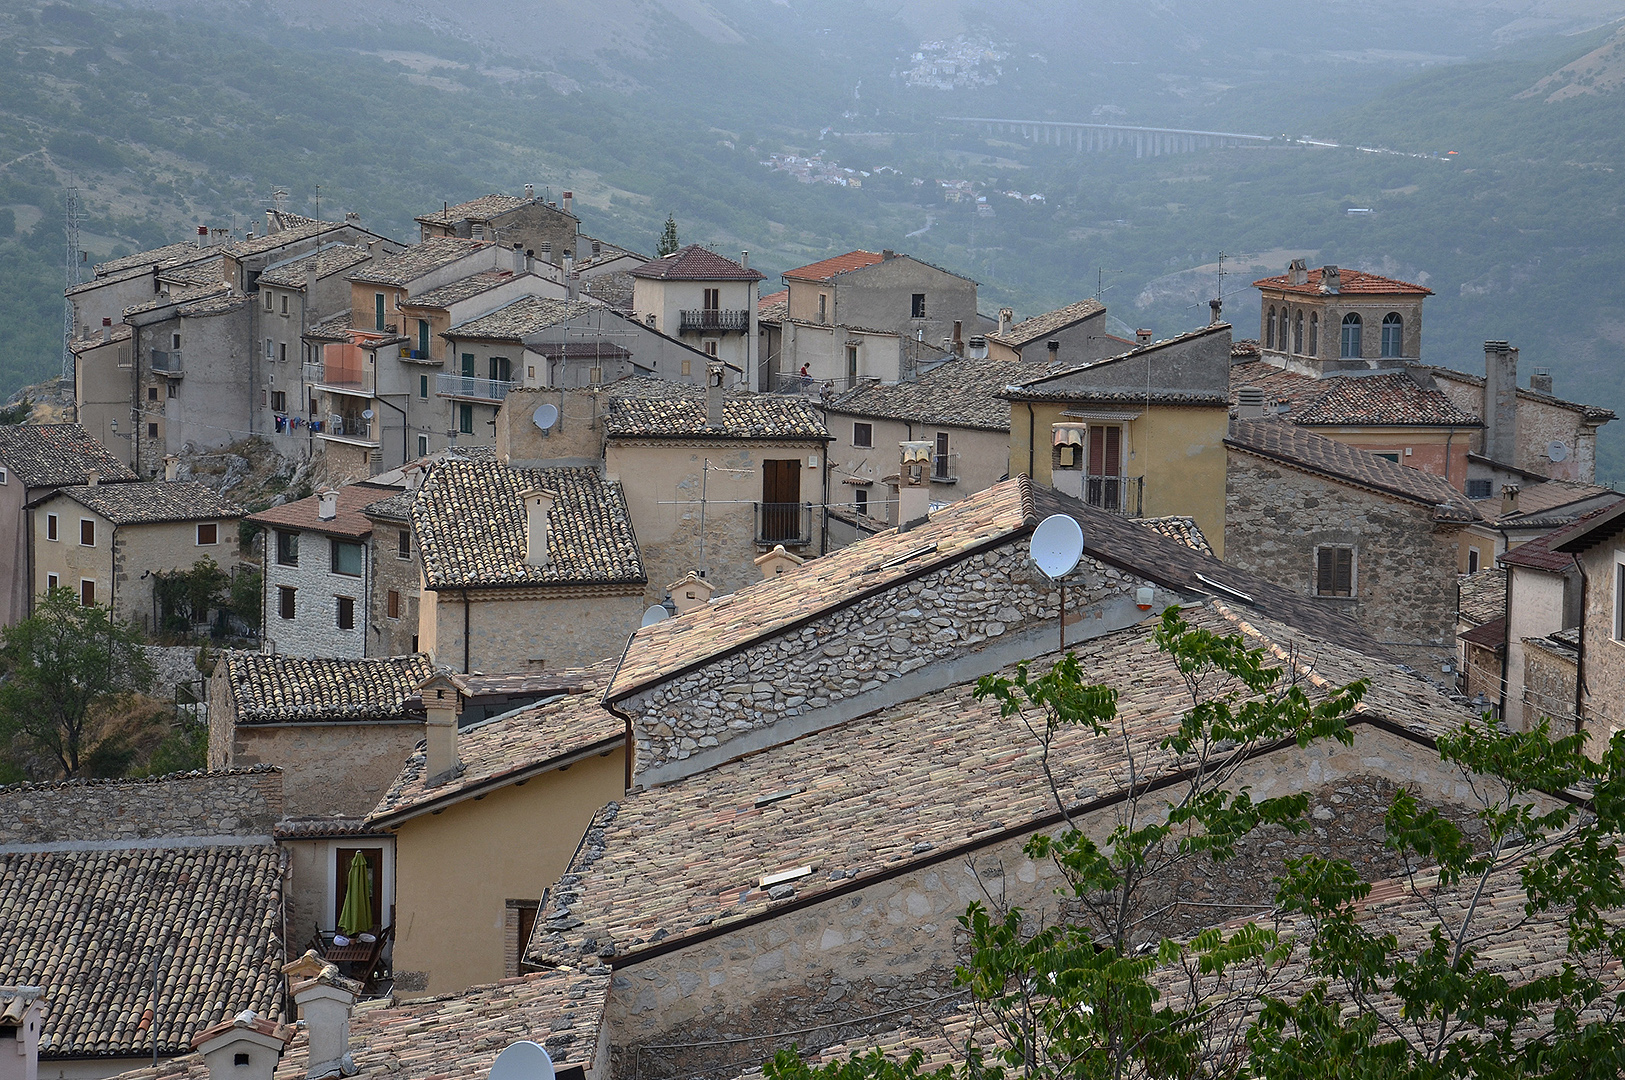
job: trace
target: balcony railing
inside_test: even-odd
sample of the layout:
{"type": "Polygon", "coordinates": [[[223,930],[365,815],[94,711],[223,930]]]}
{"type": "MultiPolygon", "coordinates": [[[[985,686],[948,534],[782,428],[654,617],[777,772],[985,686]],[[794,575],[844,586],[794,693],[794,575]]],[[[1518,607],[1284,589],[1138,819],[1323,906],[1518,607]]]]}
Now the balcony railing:
{"type": "Polygon", "coordinates": [[[503,401],[513,386],[513,382],[501,380],[449,374],[438,374],[436,378],[437,382],[437,392],[438,396],[486,401],[503,401]]]}
{"type": "Polygon", "coordinates": [[[365,417],[331,414],[322,423],[322,428],[317,434],[331,437],[363,442],[374,442],[372,420],[365,417]]]}
{"type": "Polygon", "coordinates": [[[180,350],[163,351],[153,349],[150,353],[150,362],[152,370],[155,374],[162,374],[172,377],[177,377],[183,375],[183,354],[180,350]]]}
{"type": "Polygon", "coordinates": [[[374,389],[374,369],[370,366],[324,362],[320,365],[319,385],[337,392],[370,396],[374,389]]]}
{"type": "Polygon", "coordinates": [[[757,544],[805,545],[811,543],[812,516],[810,503],[755,503],[757,544]]]}
{"type": "Polygon", "coordinates": [[[933,482],[944,483],[956,483],[959,478],[959,453],[951,452],[945,455],[941,454],[933,454],[932,467],[930,478],[933,482]]]}
{"type": "Polygon", "coordinates": [[[1080,470],[1057,468],[1052,475],[1052,484],[1055,490],[1072,496],[1098,509],[1131,518],[1143,516],[1144,477],[1089,475],[1080,470]]]}
{"type": "Polygon", "coordinates": [[[699,331],[744,331],[749,329],[749,311],[744,310],[698,309],[696,310],[681,310],[680,315],[680,332],[699,331]]]}

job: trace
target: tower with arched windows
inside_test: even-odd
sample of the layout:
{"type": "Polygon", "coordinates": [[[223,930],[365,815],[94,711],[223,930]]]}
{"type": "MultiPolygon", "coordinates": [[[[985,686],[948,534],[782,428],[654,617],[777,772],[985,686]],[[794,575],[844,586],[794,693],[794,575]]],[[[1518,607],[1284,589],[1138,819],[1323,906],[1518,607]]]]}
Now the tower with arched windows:
{"type": "Polygon", "coordinates": [[[1253,282],[1262,294],[1260,340],[1263,358],[1274,365],[1317,376],[1330,372],[1398,366],[1408,361],[1419,361],[1423,302],[1432,291],[1421,285],[1329,265],[1312,270],[1300,259],[1293,261],[1285,274],[1253,282]]]}

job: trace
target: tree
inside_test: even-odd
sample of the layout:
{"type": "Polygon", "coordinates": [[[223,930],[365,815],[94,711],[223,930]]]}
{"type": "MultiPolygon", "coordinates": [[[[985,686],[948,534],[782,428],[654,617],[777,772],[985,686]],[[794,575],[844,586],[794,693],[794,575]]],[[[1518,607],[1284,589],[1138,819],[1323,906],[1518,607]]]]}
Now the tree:
{"type": "Polygon", "coordinates": [[[81,775],[95,749],[95,737],[101,712],[128,694],[148,689],[154,673],[140,647],[140,631],[114,617],[106,606],[82,606],[71,589],[57,587],[42,596],[33,615],[0,633],[0,669],[6,678],[0,684],[0,736],[21,741],[30,749],[51,756],[64,779],[81,775]]]}
{"type": "Polygon", "coordinates": [[[657,244],[656,257],[664,257],[675,253],[680,249],[677,227],[674,217],[669,215],[665,223],[663,232],[657,244]]]}

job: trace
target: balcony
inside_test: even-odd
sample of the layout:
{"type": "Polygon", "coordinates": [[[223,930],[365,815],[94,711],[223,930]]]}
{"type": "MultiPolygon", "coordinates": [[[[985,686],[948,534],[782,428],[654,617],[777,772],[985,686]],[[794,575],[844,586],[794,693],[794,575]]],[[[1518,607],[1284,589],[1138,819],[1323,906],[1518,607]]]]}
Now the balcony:
{"type": "Polygon", "coordinates": [[[438,374],[436,378],[436,391],[438,396],[487,402],[502,402],[515,384],[509,381],[460,375],[438,374]]]}
{"type": "Polygon", "coordinates": [[[150,365],[154,374],[163,375],[171,378],[180,377],[184,374],[183,363],[183,355],[180,350],[162,351],[153,349],[150,353],[150,365]]]}
{"type": "Polygon", "coordinates": [[[730,331],[747,331],[749,327],[749,311],[744,310],[697,309],[695,310],[681,310],[680,315],[679,332],[730,331]]]}
{"type": "Polygon", "coordinates": [[[812,526],[812,509],[810,503],[755,503],[756,529],[756,543],[763,546],[782,544],[791,547],[811,544],[812,526]]]}
{"type": "Polygon", "coordinates": [[[1052,475],[1052,486],[1058,491],[1076,498],[1097,509],[1131,518],[1143,516],[1144,477],[1086,475],[1082,470],[1057,468],[1052,475]]]}
{"type": "Polygon", "coordinates": [[[959,453],[951,452],[945,455],[939,454],[933,454],[932,466],[930,477],[932,483],[950,484],[957,483],[960,477],[959,468],[959,453]]]}
{"type": "Polygon", "coordinates": [[[331,414],[322,424],[322,428],[315,433],[322,438],[371,446],[376,446],[380,444],[374,436],[374,421],[368,417],[331,414]]]}
{"type": "Polygon", "coordinates": [[[373,366],[330,362],[325,361],[320,364],[320,369],[316,380],[317,389],[356,396],[369,397],[373,395],[375,383],[373,366]]]}

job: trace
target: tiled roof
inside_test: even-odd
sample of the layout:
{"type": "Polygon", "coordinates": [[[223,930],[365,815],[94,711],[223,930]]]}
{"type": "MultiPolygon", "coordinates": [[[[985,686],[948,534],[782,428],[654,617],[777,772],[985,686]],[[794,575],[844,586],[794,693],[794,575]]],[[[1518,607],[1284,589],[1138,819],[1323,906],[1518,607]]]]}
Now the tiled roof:
{"type": "Polygon", "coordinates": [[[768,295],[759,297],[758,302],[758,318],[760,322],[780,322],[788,317],[788,288],[768,295]]]}
{"type": "Polygon", "coordinates": [[[526,295],[492,311],[451,327],[444,336],[462,339],[477,339],[522,342],[525,337],[548,327],[571,320],[601,307],[589,301],[575,301],[526,295]]]}
{"type": "Polygon", "coordinates": [[[136,479],[136,474],[77,423],[0,425],[0,462],[27,487],[38,488],[83,484],[89,471],[96,470],[104,481],[127,481],[136,479]]]}
{"type": "Polygon", "coordinates": [[[729,390],[724,401],[722,427],[714,428],[706,423],[705,387],[635,376],[610,385],[611,400],[605,422],[606,433],[613,438],[800,439],[827,439],[829,435],[816,407],[798,397],[729,390]]]}
{"type": "Polygon", "coordinates": [[[1506,634],[1506,620],[1504,615],[1499,615],[1459,635],[1461,640],[1470,644],[1493,648],[1498,648],[1504,643],[1506,634]]]}
{"type": "Polygon", "coordinates": [[[416,689],[434,672],[428,655],[384,658],[346,659],[311,658],[234,651],[221,658],[237,709],[237,723],[315,722],[319,721],[350,722],[375,719],[398,719],[422,708],[416,689]]]}
{"type": "Polygon", "coordinates": [[[469,299],[515,278],[513,271],[492,269],[480,272],[414,296],[402,302],[402,308],[445,308],[463,300],[469,299]]]}
{"type": "Polygon", "coordinates": [[[1214,551],[1193,517],[1173,515],[1169,516],[1133,519],[1138,524],[1177,541],[1203,554],[1212,555],[1214,551]]]}
{"type": "Polygon", "coordinates": [[[284,226],[279,230],[228,244],[224,250],[236,258],[244,258],[265,253],[286,245],[314,238],[325,233],[336,232],[347,227],[345,222],[327,222],[291,214],[282,213],[284,226]]]}
{"type": "Polygon", "coordinates": [[[1402,369],[1361,375],[1330,375],[1319,379],[1300,373],[1287,371],[1259,359],[1233,365],[1229,376],[1232,404],[1239,389],[1245,386],[1263,390],[1267,401],[1284,406],[1279,415],[1297,424],[1329,426],[1427,426],[1480,427],[1480,419],[1460,409],[1435,383],[1426,370],[1411,364],[1402,369]]]}
{"type": "Polygon", "coordinates": [[[178,307],[192,303],[223,297],[232,297],[237,295],[230,285],[222,280],[199,285],[195,285],[169,290],[167,296],[156,296],[152,299],[125,307],[122,314],[126,317],[173,306],[178,307]]]}
{"type": "Polygon", "coordinates": [[[1471,574],[1461,575],[1458,580],[1459,603],[1458,613],[1461,620],[1477,624],[1483,624],[1505,615],[1506,587],[1506,570],[1495,567],[1490,567],[1471,574]]]}
{"type": "MultiPolygon", "coordinates": [[[[617,961],[654,947],[664,950],[743,918],[861,888],[875,875],[950,858],[963,861],[955,849],[1025,836],[1054,815],[1038,744],[1021,737],[993,699],[977,701],[969,681],[651,789],[631,792],[596,815],[589,834],[540,914],[528,955],[535,962],[569,964],[611,949],[617,961]],[[761,876],[805,865],[813,872],[771,892],[758,886],[761,876]],[[856,762],[883,762],[884,768],[856,768],[856,762]]],[[[1187,619],[1216,633],[1240,633],[1281,658],[1294,656],[1305,691],[1315,697],[1358,676],[1374,679],[1360,713],[1425,737],[1442,734],[1471,716],[1421,679],[1405,675],[1392,666],[1217,605],[1187,610],[1187,619]]],[[[1085,671],[1101,673],[1119,691],[1118,714],[1146,775],[1174,763],[1159,743],[1190,703],[1170,656],[1155,649],[1156,619],[1071,646],[1085,671]]],[[[1123,737],[1094,737],[1081,726],[1063,726],[1048,757],[1067,803],[1108,806],[1125,784],[1123,737]]],[[[1053,654],[1035,660],[1043,668],[1054,662],[1053,654]]]]}
{"type": "MultiPolygon", "coordinates": [[[[1013,383],[1001,392],[1008,400],[1071,401],[1093,403],[1147,403],[1182,405],[1215,405],[1228,403],[1228,394],[1212,389],[1176,385],[1145,388],[1145,369],[1162,350],[1172,353],[1209,335],[1231,333],[1229,323],[1212,324],[1112,356],[1084,363],[1062,366],[1045,364],[1039,369],[1042,373],[1013,383]],[[1120,386],[1102,385],[1095,381],[1098,376],[1116,376],[1123,380],[1120,386]],[[1130,373],[1134,360],[1143,360],[1138,377],[1130,373]],[[1084,380],[1082,386],[1068,387],[1067,380],[1082,376],[1084,380]],[[1125,363],[1119,376],[1113,368],[1125,363]]],[[[1171,369],[1170,374],[1179,375],[1178,369],[1171,369]]]]}
{"type": "Polygon", "coordinates": [[[1591,546],[1593,534],[1612,535],[1625,523],[1625,500],[1620,500],[1591,511],[1570,523],[1511,549],[1500,556],[1499,560],[1503,565],[1518,566],[1560,573],[1573,569],[1575,554],[1591,546]]]}
{"type": "Polygon", "coordinates": [[[187,285],[217,285],[227,280],[224,256],[215,256],[166,270],[160,272],[160,277],[167,283],[187,285]]]}
{"type": "Polygon", "coordinates": [[[60,493],[89,508],[116,525],[121,525],[239,518],[244,514],[243,508],[225,499],[199,482],[178,481],[144,481],[64,487],[60,493]]]}
{"type": "Polygon", "coordinates": [[[340,243],[325,245],[318,254],[306,255],[274,265],[263,272],[258,279],[262,285],[296,289],[304,288],[307,276],[322,278],[345,271],[367,260],[369,256],[364,248],[340,243]]]}
{"type": "Polygon", "coordinates": [[[714,281],[758,281],[764,279],[764,275],[699,245],[690,245],[670,255],[652,260],[629,271],[632,277],[661,280],[714,281]]]}
{"type": "Polygon", "coordinates": [[[47,991],[41,1058],[138,1056],[152,1053],[155,1026],[159,1054],[186,1053],[194,1033],[244,1009],[280,1017],[283,961],[280,853],[275,845],[191,846],[79,850],[0,852],[0,983],[39,985],[47,991]],[[143,1016],[153,1005],[153,957],[160,957],[157,1019],[143,1016]]]}
{"type": "Polygon", "coordinates": [[[426,479],[411,513],[420,547],[426,585],[429,589],[510,586],[644,584],[647,579],[620,484],[608,482],[594,468],[514,469],[495,461],[447,461],[426,479]],[[557,496],[549,515],[548,565],[535,567],[526,563],[526,512],[520,493],[529,488],[547,489],[557,496]]]}
{"type": "Polygon", "coordinates": [[[787,279],[805,280],[819,282],[826,282],[831,280],[838,274],[874,265],[883,261],[883,254],[861,250],[856,250],[843,255],[837,256],[785,272],[782,276],[787,279]]]}
{"type": "Polygon", "coordinates": [[[371,519],[381,519],[398,522],[411,523],[411,509],[416,500],[417,494],[416,490],[400,490],[389,496],[366,504],[361,509],[361,513],[371,519]]]}
{"type": "Polygon", "coordinates": [[[986,335],[987,339],[1015,348],[1055,333],[1105,311],[1106,306],[1093,299],[1084,299],[1056,310],[1030,318],[1012,326],[1004,334],[990,333],[986,335]]]}
{"type": "MultiPolygon", "coordinates": [[[[531,1040],[543,1045],[559,1071],[581,1065],[589,1075],[608,1075],[607,1064],[595,1060],[609,985],[609,975],[554,971],[519,976],[450,995],[422,998],[394,1005],[386,1000],[357,1004],[350,1021],[349,1048],[360,1080],[486,1080],[496,1056],[515,1040],[531,1040]]],[[[118,1080],[212,1080],[200,1054],[192,1053],[158,1065],[121,1074],[118,1080]]],[[[307,1031],[301,1027],[276,1066],[273,1080],[304,1080],[310,1067],[307,1031]]]]}
{"type": "Polygon", "coordinates": [[[488,241],[448,237],[437,237],[407,248],[401,252],[374,260],[369,266],[349,277],[353,281],[404,287],[436,269],[448,265],[490,246],[488,241]]]}
{"type": "Polygon", "coordinates": [[[109,277],[127,271],[157,267],[161,269],[192,261],[205,252],[195,241],[184,241],[96,264],[92,270],[97,278],[109,277]]]}
{"type": "Polygon", "coordinates": [[[457,738],[459,769],[455,777],[431,788],[427,783],[425,752],[415,752],[367,819],[372,827],[388,827],[451,801],[458,801],[490,787],[507,785],[538,771],[551,770],[575,755],[602,750],[606,744],[620,745],[625,737],[624,722],[604,707],[599,697],[608,675],[608,665],[597,670],[597,680],[583,693],[460,729],[457,738]]]}
{"type": "Polygon", "coordinates": [[[293,840],[382,835],[367,824],[365,818],[335,815],[326,817],[285,818],[277,822],[274,828],[274,837],[278,840],[293,840]]]}
{"type": "Polygon", "coordinates": [[[1568,523],[1597,508],[1600,502],[1612,503],[1625,497],[1611,488],[1562,480],[1547,480],[1539,483],[1522,485],[1517,496],[1515,511],[1496,518],[1497,525],[1508,528],[1554,528],[1568,523]]]}
{"type": "Polygon", "coordinates": [[[243,308],[251,302],[251,298],[228,288],[179,305],[178,312],[179,316],[192,318],[226,314],[243,308]]]}
{"type": "Polygon", "coordinates": [[[1233,420],[1225,445],[1288,465],[1432,507],[1436,520],[1468,522],[1480,519],[1475,507],[1443,479],[1276,420],[1233,420]]]}
{"type": "Polygon", "coordinates": [[[76,355],[95,349],[111,342],[117,342],[129,340],[132,330],[128,324],[120,323],[110,329],[108,340],[104,341],[99,331],[95,332],[90,338],[78,337],[71,340],[69,348],[76,355]]]}
{"type": "MultiPolygon", "coordinates": [[[[1433,295],[1432,291],[1422,286],[1347,268],[1339,268],[1340,285],[1338,294],[1397,295],[1433,295]]],[[[1252,283],[1255,288],[1284,291],[1304,295],[1320,295],[1320,285],[1323,274],[1323,268],[1309,269],[1307,284],[1291,285],[1289,275],[1285,274],[1259,279],[1252,283]]]]}
{"type": "MultiPolygon", "coordinates": [[[[1570,401],[1522,387],[1517,389],[1516,393],[1519,400],[1528,400],[1581,413],[1585,416],[1587,422],[1601,424],[1616,419],[1616,414],[1612,410],[1584,403],[1570,401]]],[[[1418,365],[1430,374],[1455,382],[1480,387],[1485,385],[1484,376],[1432,365],[1418,365]]]]}
{"type": "Polygon", "coordinates": [[[585,277],[581,281],[580,286],[582,293],[600,301],[618,311],[628,311],[632,310],[635,285],[631,274],[624,269],[585,277]]]}
{"type": "Polygon", "coordinates": [[[339,487],[335,517],[326,521],[319,516],[321,498],[317,494],[248,515],[247,521],[267,527],[311,531],[360,539],[371,534],[373,523],[363,510],[371,504],[389,499],[398,493],[392,488],[361,482],[339,487]]]}
{"type": "Polygon", "coordinates": [[[892,529],[807,562],[790,572],[756,582],[705,606],[639,629],[632,637],[607,694],[612,701],[750,643],[773,636],[790,626],[955,560],[988,543],[1034,525],[1030,480],[1018,476],[938,511],[925,523],[904,534],[892,529]]]}
{"type": "Polygon", "coordinates": [[[526,205],[531,201],[526,198],[501,194],[490,194],[415,218],[420,223],[448,226],[467,221],[489,221],[491,218],[526,205]]]}
{"type": "Polygon", "coordinates": [[[925,424],[955,426],[997,431],[1009,431],[1011,403],[1000,395],[1009,384],[1048,367],[988,358],[962,358],[946,361],[911,381],[892,384],[863,383],[835,397],[826,407],[828,411],[851,415],[879,417],[925,424]]]}
{"type": "Polygon", "coordinates": [[[1562,534],[1557,541],[1557,550],[1573,553],[1581,553],[1596,545],[1609,539],[1625,528],[1625,499],[1599,509],[1560,530],[1562,534]]]}
{"type": "Polygon", "coordinates": [[[352,316],[350,311],[347,309],[316,325],[303,336],[308,340],[315,340],[349,342],[352,316]]]}

